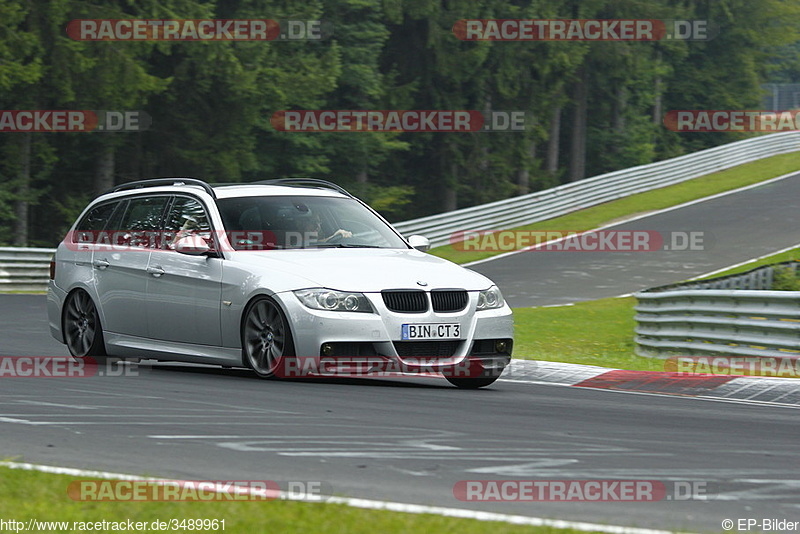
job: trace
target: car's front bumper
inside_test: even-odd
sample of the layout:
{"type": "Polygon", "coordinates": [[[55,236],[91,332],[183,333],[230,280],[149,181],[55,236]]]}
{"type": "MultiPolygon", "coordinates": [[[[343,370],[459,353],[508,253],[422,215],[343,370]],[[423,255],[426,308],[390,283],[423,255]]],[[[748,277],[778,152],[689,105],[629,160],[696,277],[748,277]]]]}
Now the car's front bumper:
{"type": "Polygon", "coordinates": [[[388,310],[378,294],[366,294],[377,313],[333,312],[310,309],[302,304],[292,292],[277,294],[292,327],[295,352],[300,362],[292,365],[306,366],[307,371],[311,369],[373,371],[398,370],[402,372],[434,372],[467,367],[477,362],[485,370],[501,371],[509,363],[513,344],[513,319],[511,309],[506,305],[495,310],[475,311],[477,293],[471,293],[469,304],[461,313],[396,313],[388,310]],[[410,343],[401,339],[402,324],[416,324],[439,323],[457,323],[461,325],[461,337],[456,340],[426,341],[412,348],[399,344],[410,343]],[[505,348],[501,351],[496,350],[496,342],[505,342],[505,348]],[[436,343],[448,343],[445,348],[436,343]],[[425,352],[430,346],[432,353],[425,352]]]}

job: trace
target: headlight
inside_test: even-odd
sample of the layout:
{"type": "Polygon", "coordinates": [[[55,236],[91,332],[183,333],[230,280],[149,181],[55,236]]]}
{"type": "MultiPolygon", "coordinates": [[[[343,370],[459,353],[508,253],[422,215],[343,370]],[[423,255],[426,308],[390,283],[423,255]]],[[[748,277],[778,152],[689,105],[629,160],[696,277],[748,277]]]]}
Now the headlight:
{"type": "Polygon", "coordinates": [[[313,309],[329,311],[344,311],[370,313],[375,313],[367,298],[361,293],[353,293],[337,291],[323,288],[315,288],[294,291],[294,293],[305,306],[313,309]]]}
{"type": "Polygon", "coordinates": [[[488,289],[479,292],[478,299],[477,310],[484,310],[500,308],[504,305],[504,300],[500,291],[496,286],[493,286],[488,289]]]}

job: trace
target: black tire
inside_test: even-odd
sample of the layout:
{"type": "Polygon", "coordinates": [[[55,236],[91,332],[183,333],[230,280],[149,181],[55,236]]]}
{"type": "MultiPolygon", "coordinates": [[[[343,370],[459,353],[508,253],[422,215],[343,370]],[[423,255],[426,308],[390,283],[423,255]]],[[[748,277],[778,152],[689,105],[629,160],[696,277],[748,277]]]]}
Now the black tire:
{"type": "Polygon", "coordinates": [[[290,329],[285,316],[279,305],[272,299],[268,297],[258,297],[249,304],[243,316],[241,336],[243,364],[251,369],[259,376],[265,378],[270,378],[282,375],[280,366],[284,365],[288,358],[294,357],[294,345],[290,329]]]}
{"type": "Polygon", "coordinates": [[[107,358],[99,315],[96,307],[88,293],[82,290],[76,290],[68,295],[64,305],[62,328],[67,346],[70,353],[74,358],[81,360],[91,358],[98,363],[106,362],[107,358]]]}
{"type": "Polygon", "coordinates": [[[461,389],[476,389],[490,385],[498,379],[500,375],[493,376],[485,376],[473,378],[461,377],[452,377],[446,376],[446,379],[452,384],[461,389]]]}

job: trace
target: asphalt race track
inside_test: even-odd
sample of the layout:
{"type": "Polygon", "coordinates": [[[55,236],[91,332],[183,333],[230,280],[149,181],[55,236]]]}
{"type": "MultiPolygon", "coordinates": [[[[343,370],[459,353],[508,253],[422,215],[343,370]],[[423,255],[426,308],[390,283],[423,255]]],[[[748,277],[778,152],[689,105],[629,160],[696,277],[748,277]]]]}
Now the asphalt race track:
{"type": "MultiPolygon", "coordinates": [[[[701,250],[663,250],[634,252],[616,251],[535,250],[510,255],[470,267],[495,281],[512,307],[524,307],[560,304],[628,294],[646,288],[670,283],[701,275],[800,243],[800,173],[782,180],[614,226],[612,230],[657,231],[666,237],[665,244],[671,246],[671,232],[702,232],[703,246],[701,250]]],[[[682,238],[676,237],[675,245],[683,245],[682,238]]],[[[570,228],[553,228],[567,233],[570,228]]]]}
{"type": "MultiPolygon", "coordinates": [[[[500,381],[486,390],[462,391],[437,378],[262,381],[245,370],[146,362],[116,367],[114,375],[79,378],[4,378],[0,392],[0,456],[17,461],[195,480],[318,481],[338,495],[620,525],[719,532],[722,519],[755,518],[800,519],[800,463],[797,459],[800,413],[794,408],[500,381]],[[698,483],[707,499],[665,499],[655,502],[461,502],[454,497],[453,487],[459,480],[651,480],[663,482],[670,491],[676,483],[698,483]]],[[[800,176],[630,223],[634,229],[704,231],[714,236],[715,249],[704,251],[600,254],[564,252],[523,253],[475,267],[493,276],[514,306],[611,296],[655,284],[672,282],[799,242],[800,176]],[[568,265],[563,275],[556,265],[568,265]]],[[[0,295],[1,356],[63,356],[68,352],[47,333],[44,296],[0,295]]]]}
{"type": "MultiPolygon", "coordinates": [[[[318,481],[333,493],[378,499],[615,524],[716,531],[722,519],[744,517],[794,517],[800,495],[800,463],[796,461],[799,412],[795,409],[599,391],[566,387],[499,382],[490,390],[457,391],[442,379],[365,379],[277,382],[259,380],[246,371],[174,364],[140,365],[120,368],[118,377],[5,379],[0,397],[3,454],[19,461],[186,479],[231,480],[318,481]],[[453,498],[453,485],[460,480],[495,480],[499,479],[576,480],[597,479],[637,479],[704,484],[710,500],[639,502],[553,503],[464,503],[453,498]]],[[[45,323],[27,310],[5,325],[45,323]]],[[[46,340],[31,338],[31,347],[43,347],[37,353],[64,354],[46,340]]],[[[2,297],[4,302],[34,297],[2,297]]]]}

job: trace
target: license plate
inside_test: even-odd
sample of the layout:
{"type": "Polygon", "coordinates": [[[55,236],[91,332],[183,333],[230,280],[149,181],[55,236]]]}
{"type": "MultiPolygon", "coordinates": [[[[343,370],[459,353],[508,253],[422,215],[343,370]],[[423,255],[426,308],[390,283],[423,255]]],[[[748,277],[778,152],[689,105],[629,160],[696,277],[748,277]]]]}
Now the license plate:
{"type": "Polygon", "coordinates": [[[426,340],[449,339],[460,339],[460,324],[456,323],[425,323],[421,324],[403,324],[401,330],[401,340],[426,340]]]}

